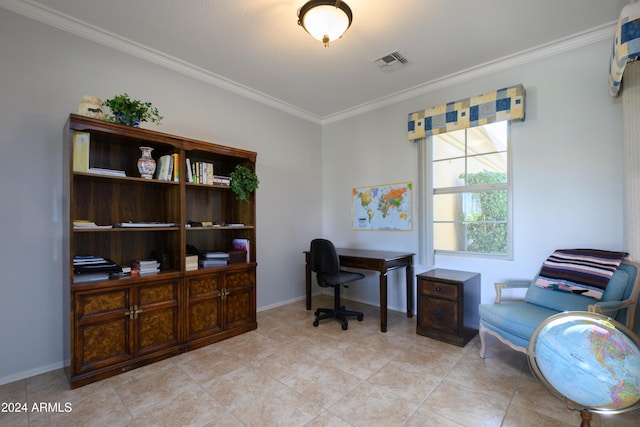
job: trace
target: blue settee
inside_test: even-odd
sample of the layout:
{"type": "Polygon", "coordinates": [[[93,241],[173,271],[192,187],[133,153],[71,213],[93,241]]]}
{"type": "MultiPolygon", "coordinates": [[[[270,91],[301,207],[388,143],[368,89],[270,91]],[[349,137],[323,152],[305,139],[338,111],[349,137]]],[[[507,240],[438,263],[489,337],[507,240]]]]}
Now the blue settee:
{"type": "Polygon", "coordinates": [[[491,335],[515,350],[526,353],[530,338],[539,324],[552,315],[567,311],[589,311],[603,314],[632,329],[634,322],[634,316],[640,290],[640,264],[627,259],[620,264],[612,275],[600,300],[577,294],[546,290],[535,285],[538,276],[531,281],[510,281],[495,284],[496,298],[494,303],[479,305],[479,335],[481,342],[480,358],[485,358],[487,350],[486,335],[491,335]],[[524,300],[512,301],[502,301],[502,289],[527,288],[524,300]]]}

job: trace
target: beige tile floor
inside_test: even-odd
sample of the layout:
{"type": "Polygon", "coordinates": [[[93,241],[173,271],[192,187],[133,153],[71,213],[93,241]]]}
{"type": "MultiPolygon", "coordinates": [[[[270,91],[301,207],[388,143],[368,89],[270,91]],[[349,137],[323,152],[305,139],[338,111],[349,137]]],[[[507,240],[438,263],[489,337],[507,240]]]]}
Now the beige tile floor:
{"type": "MultiPolygon", "coordinates": [[[[365,312],[364,321],[351,320],[348,331],[342,331],[337,321],[325,320],[316,329],[312,325],[312,311],[306,311],[302,301],[258,313],[258,330],[71,391],[62,369],[0,386],[0,402],[26,402],[29,409],[35,403],[60,404],[61,412],[0,413],[1,426],[345,426],[579,426],[581,417],[547,392],[530,373],[525,356],[492,339],[488,356],[483,360],[478,357],[479,342],[476,336],[464,349],[415,334],[415,319],[398,312],[389,312],[388,333],[379,332],[379,308],[348,301],[348,307],[365,312]]],[[[612,416],[593,415],[591,426],[640,426],[640,411],[612,416]]],[[[314,306],[331,306],[331,296],[314,297],[314,306]]]]}

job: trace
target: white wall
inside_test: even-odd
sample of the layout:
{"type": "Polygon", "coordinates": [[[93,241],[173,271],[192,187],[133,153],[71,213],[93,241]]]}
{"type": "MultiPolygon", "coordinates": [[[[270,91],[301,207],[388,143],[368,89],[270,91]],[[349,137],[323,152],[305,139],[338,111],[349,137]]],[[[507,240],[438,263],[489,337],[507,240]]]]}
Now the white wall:
{"type": "MultiPolygon", "coordinates": [[[[548,254],[558,247],[591,247],[623,251],[623,193],[621,117],[621,104],[608,95],[607,76],[610,41],[595,44],[433,92],[369,113],[323,127],[323,232],[339,246],[358,246],[378,249],[418,251],[417,217],[414,217],[414,232],[387,232],[353,231],[351,225],[351,187],[407,181],[414,181],[416,193],[420,188],[417,178],[418,163],[416,145],[407,141],[407,116],[414,111],[520,83],[526,88],[526,121],[513,123],[511,127],[513,174],[514,259],[509,261],[457,256],[435,256],[435,267],[480,272],[482,276],[482,302],[491,302],[494,296],[493,282],[506,279],[533,277],[548,254]]],[[[347,292],[353,298],[378,304],[377,277],[372,273],[367,279],[367,286],[351,286],[347,292]]],[[[401,273],[394,273],[389,288],[389,305],[400,311],[405,304],[401,273]]],[[[418,265],[416,274],[433,267],[418,265]]],[[[418,215],[414,196],[414,214],[418,215]]]]}
{"type": "Polygon", "coordinates": [[[2,235],[0,242],[1,294],[0,301],[0,384],[60,367],[63,363],[63,309],[61,246],[62,139],[64,125],[69,113],[74,112],[84,95],[95,95],[104,99],[125,91],[137,99],[152,101],[165,117],[160,131],[256,151],[260,187],[257,191],[257,240],[258,278],[257,305],[263,308],[304,297],[304,259],[302,254],[312,237],[321,233],[321,200],[312,190],[321,186],[321,130],[320,126],[97,44],[12,13],[0,8],[0,220],[2,235]]]}

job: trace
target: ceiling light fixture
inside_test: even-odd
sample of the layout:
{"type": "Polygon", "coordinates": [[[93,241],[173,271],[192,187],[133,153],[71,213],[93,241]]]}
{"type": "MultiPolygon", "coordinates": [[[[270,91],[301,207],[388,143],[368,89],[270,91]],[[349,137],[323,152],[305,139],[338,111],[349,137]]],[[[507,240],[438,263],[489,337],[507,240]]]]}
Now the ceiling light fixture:
{"type": "Polygon", "coordinates": [[[304,28],[311,36],[323,43],[325,47],[328,47],[329,43],[341,37],[351,25],[353,17],[352,12],[348,5],[340,0],[335,1],[329,0],[310,0],[301,7],[298,12],[298,24],[304,28]]]}

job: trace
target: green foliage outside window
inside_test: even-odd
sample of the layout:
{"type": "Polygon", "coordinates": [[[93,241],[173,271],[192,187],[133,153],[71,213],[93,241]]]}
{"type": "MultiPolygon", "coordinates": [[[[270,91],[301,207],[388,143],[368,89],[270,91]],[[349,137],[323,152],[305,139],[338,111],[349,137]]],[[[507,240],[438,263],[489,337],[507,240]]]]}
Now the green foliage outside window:
{"type": "MultiPolygon", "coordinates": [[[[474,192],[469,194],[473,201],[473,205],[477,207],[473,212],[462,213],[462,220],[465,225],[466,233],[465,240],[467,244],[466,251],[475,253],[504,254],[508,252],[507,226],[508,208],[506,190],[500,189],[474,192]]],[[[472,187],[477,185],[502,184],[507,182],[506,173],[485,171],[460,176],[466,180],[467,186],[472,187]]]]}

